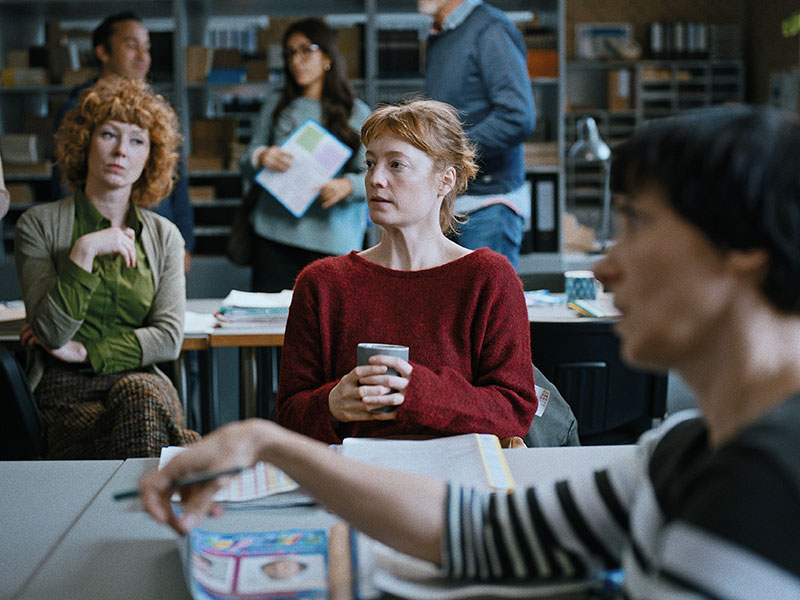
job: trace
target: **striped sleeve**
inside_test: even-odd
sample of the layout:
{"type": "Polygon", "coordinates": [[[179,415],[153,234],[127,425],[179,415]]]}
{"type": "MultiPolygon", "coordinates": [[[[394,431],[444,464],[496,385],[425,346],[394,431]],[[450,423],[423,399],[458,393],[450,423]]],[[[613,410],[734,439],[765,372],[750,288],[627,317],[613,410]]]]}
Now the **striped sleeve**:
{"type": "Polygon", "coordinates": [[[443,547],[442,563],[445,574],[451,577],[483,580],[504,579],[530,580],[535,579],[564,579],[584,576],[599,569],[617,568],[620,564],[624,545],[627,539],[628,515],[634,480],[631,463],[626,463],[612,469],[585,473],[565,481],[519,490],[510,494],[483,492],[454,485],[449,488],[446,531],[443,547]]]}

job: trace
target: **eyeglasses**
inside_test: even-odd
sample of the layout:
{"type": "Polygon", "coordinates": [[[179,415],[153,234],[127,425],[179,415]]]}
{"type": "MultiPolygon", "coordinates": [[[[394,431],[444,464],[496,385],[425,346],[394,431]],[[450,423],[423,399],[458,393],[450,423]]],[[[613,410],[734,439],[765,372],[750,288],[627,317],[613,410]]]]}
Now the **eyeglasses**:
{"type": "Polygon", "coordinates": [[[320,50],[319,46],[316,43],[304,46],[300,46],[296,48],[286,48],[283,52],[283,57],[286,62],[290,62],[295,55],[299,55],[304,60],[308,58],[313,53],[320,50]]]}

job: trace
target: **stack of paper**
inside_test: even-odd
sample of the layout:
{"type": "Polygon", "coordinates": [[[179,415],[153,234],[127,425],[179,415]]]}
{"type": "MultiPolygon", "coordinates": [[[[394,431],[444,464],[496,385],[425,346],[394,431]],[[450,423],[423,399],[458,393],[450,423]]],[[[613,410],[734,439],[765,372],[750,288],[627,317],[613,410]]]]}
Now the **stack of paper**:
{"type": "Polygon", "coordinates": [[[282,323],[287,318],[292,296],[292,290],[284,290],[278,293],[257,293],[232,290],[223,301],[222,305],[215,315],[219,327],[249,327],[256,324],[282,323]]]}

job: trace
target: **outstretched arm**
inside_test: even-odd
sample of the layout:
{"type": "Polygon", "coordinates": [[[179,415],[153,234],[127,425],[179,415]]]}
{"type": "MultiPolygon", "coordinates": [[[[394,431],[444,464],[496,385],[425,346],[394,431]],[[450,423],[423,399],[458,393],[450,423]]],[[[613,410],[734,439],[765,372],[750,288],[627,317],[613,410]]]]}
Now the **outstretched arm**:
{"type": "Polygon", "coordinates": [[[401,473],[361,463],[342,456],[324,444],[286,429],[270,421],[252,419],[247,421],[230,424],[214,432],[170,461],[162,470],[149,473],[141,479],[140,489],[144,506],[157,521],[168,524],[180,533],[186,533],[207,514],[220,511],[213,504],[212,497],[222,483],[217,481],[182,489],[183,510],[180,516],[174,513],[169,503],[175,480],[194,474],[210,472],[251,465],[258,461],[268,461],[284,471],[308,493],[363,532],[401,551],[438,564],[441,560],[440,543],[444,526],[447,489],[445,483],[416,475],[401,473]]]}

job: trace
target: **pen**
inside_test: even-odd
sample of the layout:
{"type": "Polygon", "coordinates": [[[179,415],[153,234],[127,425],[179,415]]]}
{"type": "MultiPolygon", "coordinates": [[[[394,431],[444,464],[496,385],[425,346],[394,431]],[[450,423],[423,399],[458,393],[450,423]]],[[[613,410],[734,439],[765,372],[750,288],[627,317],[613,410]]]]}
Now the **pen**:
{"type": "MultiPolygon", "coordinates": [[[[248,467],[239,467],[222,471],[209,473],[202,473],[176,480],[172,486],[173,490],[197,484],[207,482],[225,476],[237,474],[245,470],[248,467]]],[[[121,500],[139,497],[139,489],[133,489],[113,494],[113,500],[121,500]]]]}

